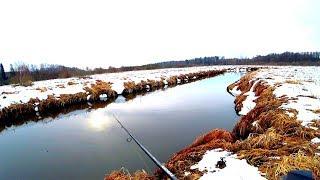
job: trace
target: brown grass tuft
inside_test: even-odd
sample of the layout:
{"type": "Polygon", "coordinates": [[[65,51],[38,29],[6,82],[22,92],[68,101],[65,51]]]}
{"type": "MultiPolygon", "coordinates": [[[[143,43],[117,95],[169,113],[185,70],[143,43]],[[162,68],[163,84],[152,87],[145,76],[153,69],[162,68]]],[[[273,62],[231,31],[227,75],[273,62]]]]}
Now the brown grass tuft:
{"type": "MultiPolygon", "coordinates": [[[[196,139],[191,145],[180,151],[171,157],[166,164],[169,170],[170,170],[179,178],[184,178],[184,171],[190,171],[190,167],[201,160],[206,151],[217,148],[227,149],[231,149],[232,144],[235,140],[235,137],[229,132],[225,130],[219,129],[214,129],[208,133],[196,139]]],[[[192,171],[192,175],[201,175],[202,173],[198,171],[192,171]]],[[[164,175],[158,172],[157,176],[162,177],[164,175]]]]}
{"type": "Polygon", "coordinates": [[[320,109],[317,109],[312,111],[315,112],[313,113],[320,114],[320,109]]]}
{"type": "Polygon", "coordinates": [[[47,88],[45,87],[39,87],[35,89],[38,90],[41,92],[46,92],[47,90],[47,88]]]}
{"type": "Polygon", "coordinates": [[[70,81],[67,83],[70,87],[70,85],[74,85],[79,84],[72,81],[70,81]]]}
{"type": "Polygon", "coordinates": [[[156,178],[154,177],[149,175],[144,171],[137,171],[133,174],[132,175],[128,172],[122,169],[123,170],[115,171],[114,171],[109,174],[105,176],[104,180],[153,180],[156,178]]]}
{"type": "Polygon", "coordinates": [[[24,81],[19,84],[25,87],[32,86],[33,84],[34,83],[30,80],[26,80],[28,81],[24,81]]]}
{"type": "Polygon", "coordinates": [[[214,129],[208,133],[197,138],[189,147],[190,148],[198,146],[204,144],[211,142],[209,141],[218,140],[223,140],[227,142],[235,142],[235,138],[236,139],[233,135],[233,134],[225,130],[221,129],[214,129]]]}
{"type": "Polygon", "coordinates": [[[65,88],[65,85],[63,84],[59,84],[57,85],[56,86],[56,87],[63,88],[65,88]]]}
{"type": "Polygon", "coordinates": [[[254,83],[255,82],[251,81],[253,79],[257,72],[255,71],[251,72],[250,72],[243,76],[237,83],[237,90],[241,90],[241,92],[248,92],[251,88],[254,83]]]}
{"type": "Polygon", "coordinates": [[[302,84],[301,81],[297,80],[286,80],[285,83],[292,84],[302,84]]]}
{"type": "Polygon", "coordinates": [[[91,97],[90,99],[93,100],[98,100],[100,95],[103,94],[107,94],[109,98],[110,97],[115,97],[115,93],[111,88],[111,83],[102,81],[97,79],[96,84],[91,84],[91,88],[90,88],[86,90],[90,93],[91,97]]]}
{"type": "Polygon", "coordinates": [[[313,173],[315,179],[319,179],[320,177],[320,157],[315,155],[316,156],[309,156],[305,155],[302,151],[297,152],[299,153],[292,154],[288,156],[283,156],[280,161],[275,163],[270,167],[267,170],[267,178],[270,179],[279,179],[284,175],[293,170],[311,170],[313,173]]]}
{"type": "MultiPolygon", "coordinates": [[[[130,94],[134,92],[136,88],[136,85],[134,81],[127,81],[129,82],[124,82],[124,89],[125,93],[130,94]]],[[[119,91],[118,93],[120,93],[119,91]]]]}

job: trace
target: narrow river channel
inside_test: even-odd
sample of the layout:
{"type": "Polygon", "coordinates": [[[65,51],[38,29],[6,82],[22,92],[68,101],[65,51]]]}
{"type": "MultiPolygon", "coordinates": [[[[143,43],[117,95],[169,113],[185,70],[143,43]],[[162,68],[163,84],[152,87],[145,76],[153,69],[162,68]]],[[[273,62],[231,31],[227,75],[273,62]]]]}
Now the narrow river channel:
{"type": "Polygon", "coordinates": [[[116,101],[103,108],[97,109],[91,109],[77,110],[67,114],[62,114],[54,118],[47,118],[42,121],[34,122],[19,126],[13,126],[4,130],[0,134],[0,179],[103,179],[104,175],[112,170],[116,170],[124,167],[130,171],[142,169],[153,173],[154,165],[133,142],[128,142],[128,137],[113,118],[112,113],[116,114],[122,122],[160,161],[164,162],[173,154],[191,143],[198,136],[214,128],[232,129],[238,117],[234,110],[233,98],[226,90],[227,85],[239,79],[241,75],[237,73],[227,73],[219,76],[163,90],[148,93],[127,101],[121,96],[116,101]]]}

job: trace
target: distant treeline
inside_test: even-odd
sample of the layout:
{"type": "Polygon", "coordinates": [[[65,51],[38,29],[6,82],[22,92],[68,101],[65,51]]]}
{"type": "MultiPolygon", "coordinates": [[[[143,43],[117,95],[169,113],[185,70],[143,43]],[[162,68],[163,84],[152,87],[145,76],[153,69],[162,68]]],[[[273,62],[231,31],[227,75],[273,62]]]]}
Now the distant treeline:
{"type": "Polygon", "coordinates": [[[299,65],[303,66],[308,65],[320,65],[320,52],[308,52],[298,53],[287,52],[279,54],[274,53],[263,56],[258,56],[251,58],[231,58],[225,59],[227,58],[217,56],[197,58],[189,60],[179,61],[170,61],[151,64],[140,66],[147,69],[151,68],[162,68],[183,67],[196,66],[203,65],[201,66],[220,65],[299,65]]]}
{"type": "Polygon", "coordinates": [[[223,65],[303,65],[320,65],[320,52],[306,52],[300,53],[287,52],[279,54],[274,53],[263,56],[258,56],[251,58],[226,58],[218,56],[197,58],[188,60],[178,61],[168,61],[138,66],[123,66],[119,68],[111,67],[111,65],[108,69],[104,68],[87,69],[85,70],[74,67],[71,68],[60,65],[41,64],[40,66],[30,65],[23,63],[17,63],[14,65],[10,64],[10,70],[5,71],[2,64],[0,62],[0,85],[9,84],[18,84],[27,86],[32,84],[33,81],[72,77],[77,76],[83,76],[95,74],[109,73],[138,70],[147,70],[165,68],[174,68],[198,66],[223,65]]]}

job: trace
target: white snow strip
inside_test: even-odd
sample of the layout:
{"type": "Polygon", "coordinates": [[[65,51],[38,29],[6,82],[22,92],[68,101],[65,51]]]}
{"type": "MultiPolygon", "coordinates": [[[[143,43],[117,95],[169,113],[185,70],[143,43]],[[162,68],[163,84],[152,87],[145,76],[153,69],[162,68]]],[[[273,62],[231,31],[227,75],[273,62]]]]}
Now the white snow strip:
{"type": "Polygon", "coordinates": [[[255,81],[253,85],[249,91],[244,94],[245,95],[247,95],[246,99],[242,102],[243,106],[240,112],[238,113],[241,115],[245,115],[250,111],[256,106],[256,103],[254,101],[259,97],[256,97],[254,92],[253,91],[254,88],[257,83],[259,83],[258,79],[257,81],[255,81]]]}
{"type": "Polygon", "coordinates": [[[237,179],[241,180],[245,179],[249,179],[255,180],[264,179],[266,178],[262,177],[257,167],[252,166],[247,163],[245,159],[241,160],[237,158],[238,157],[230,152],[224,151],[221,149],[212,149],[214,150],[207,151],[203,158],[199,163],[192,166],[191,169],[197,169],[202,172],[206,170],[207,171],[200,179],[204,180],[209,179],[213,179],[217,180],[222,179],[222,180],[227,179],[237,179]],[[226,167],[220,169],[216,167],[217,162],[221,160],[222,157],[225,161],[226,167]]]}

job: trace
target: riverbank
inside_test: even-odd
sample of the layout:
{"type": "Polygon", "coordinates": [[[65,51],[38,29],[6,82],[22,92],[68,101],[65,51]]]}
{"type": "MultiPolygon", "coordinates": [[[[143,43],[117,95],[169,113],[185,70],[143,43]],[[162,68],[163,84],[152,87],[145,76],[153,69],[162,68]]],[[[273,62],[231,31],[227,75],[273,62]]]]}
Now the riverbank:
{"type": "Polygon", "coordinates": [[[59,79],[35,82],[32,86],[25,87],[21,86],[0,86],[0,123],[6,125],[10,125],[25,119],[42,119],[49,116],[54,112],[62,111],[67,108],[72,108],[73,106],[86,105],[90,105],[101,102],[112,102],[118,95],[122,95],[129,99],[138,94],[141,94],[159,89],[171,87],[178,85],[192,82],[206,78],[213,77],[222,74],[227,71],[236,71],[236,69],[246,71],[248,67],[216,66],[209,67],[196,67],[188,68],[166,69],[143,71],[135,71],[120,73],[103,74],[83,77],[64,79],[59,79]]]}
{"type": "MultiPolygon", "coordinates": [[[[290,171],[298,169],[310,170],[316,179],[320,177],[320,160],[319,156],[320,148],[320,116],[319,112],[320,106],[320,81],[319,73],[320,68],[316,67],[272,67],[267,69],[261,69],[255,72],[249,72],[238,81],[228,86],[228,91],[235,96],[235,109],[241,116],[234,128],[232,132],[219,129],[215,129],[208,133],[197,138],[191,145],[172,156],[166,164],[166,167],[180,179],[208,179],[212,178],[217,179],[224,179],[228,178],[239,179],[243,178],[248,179],[278,179],[290,171]]],[[[165,177],[159,170],[154,178],[163,178],[165,177]]]]}

